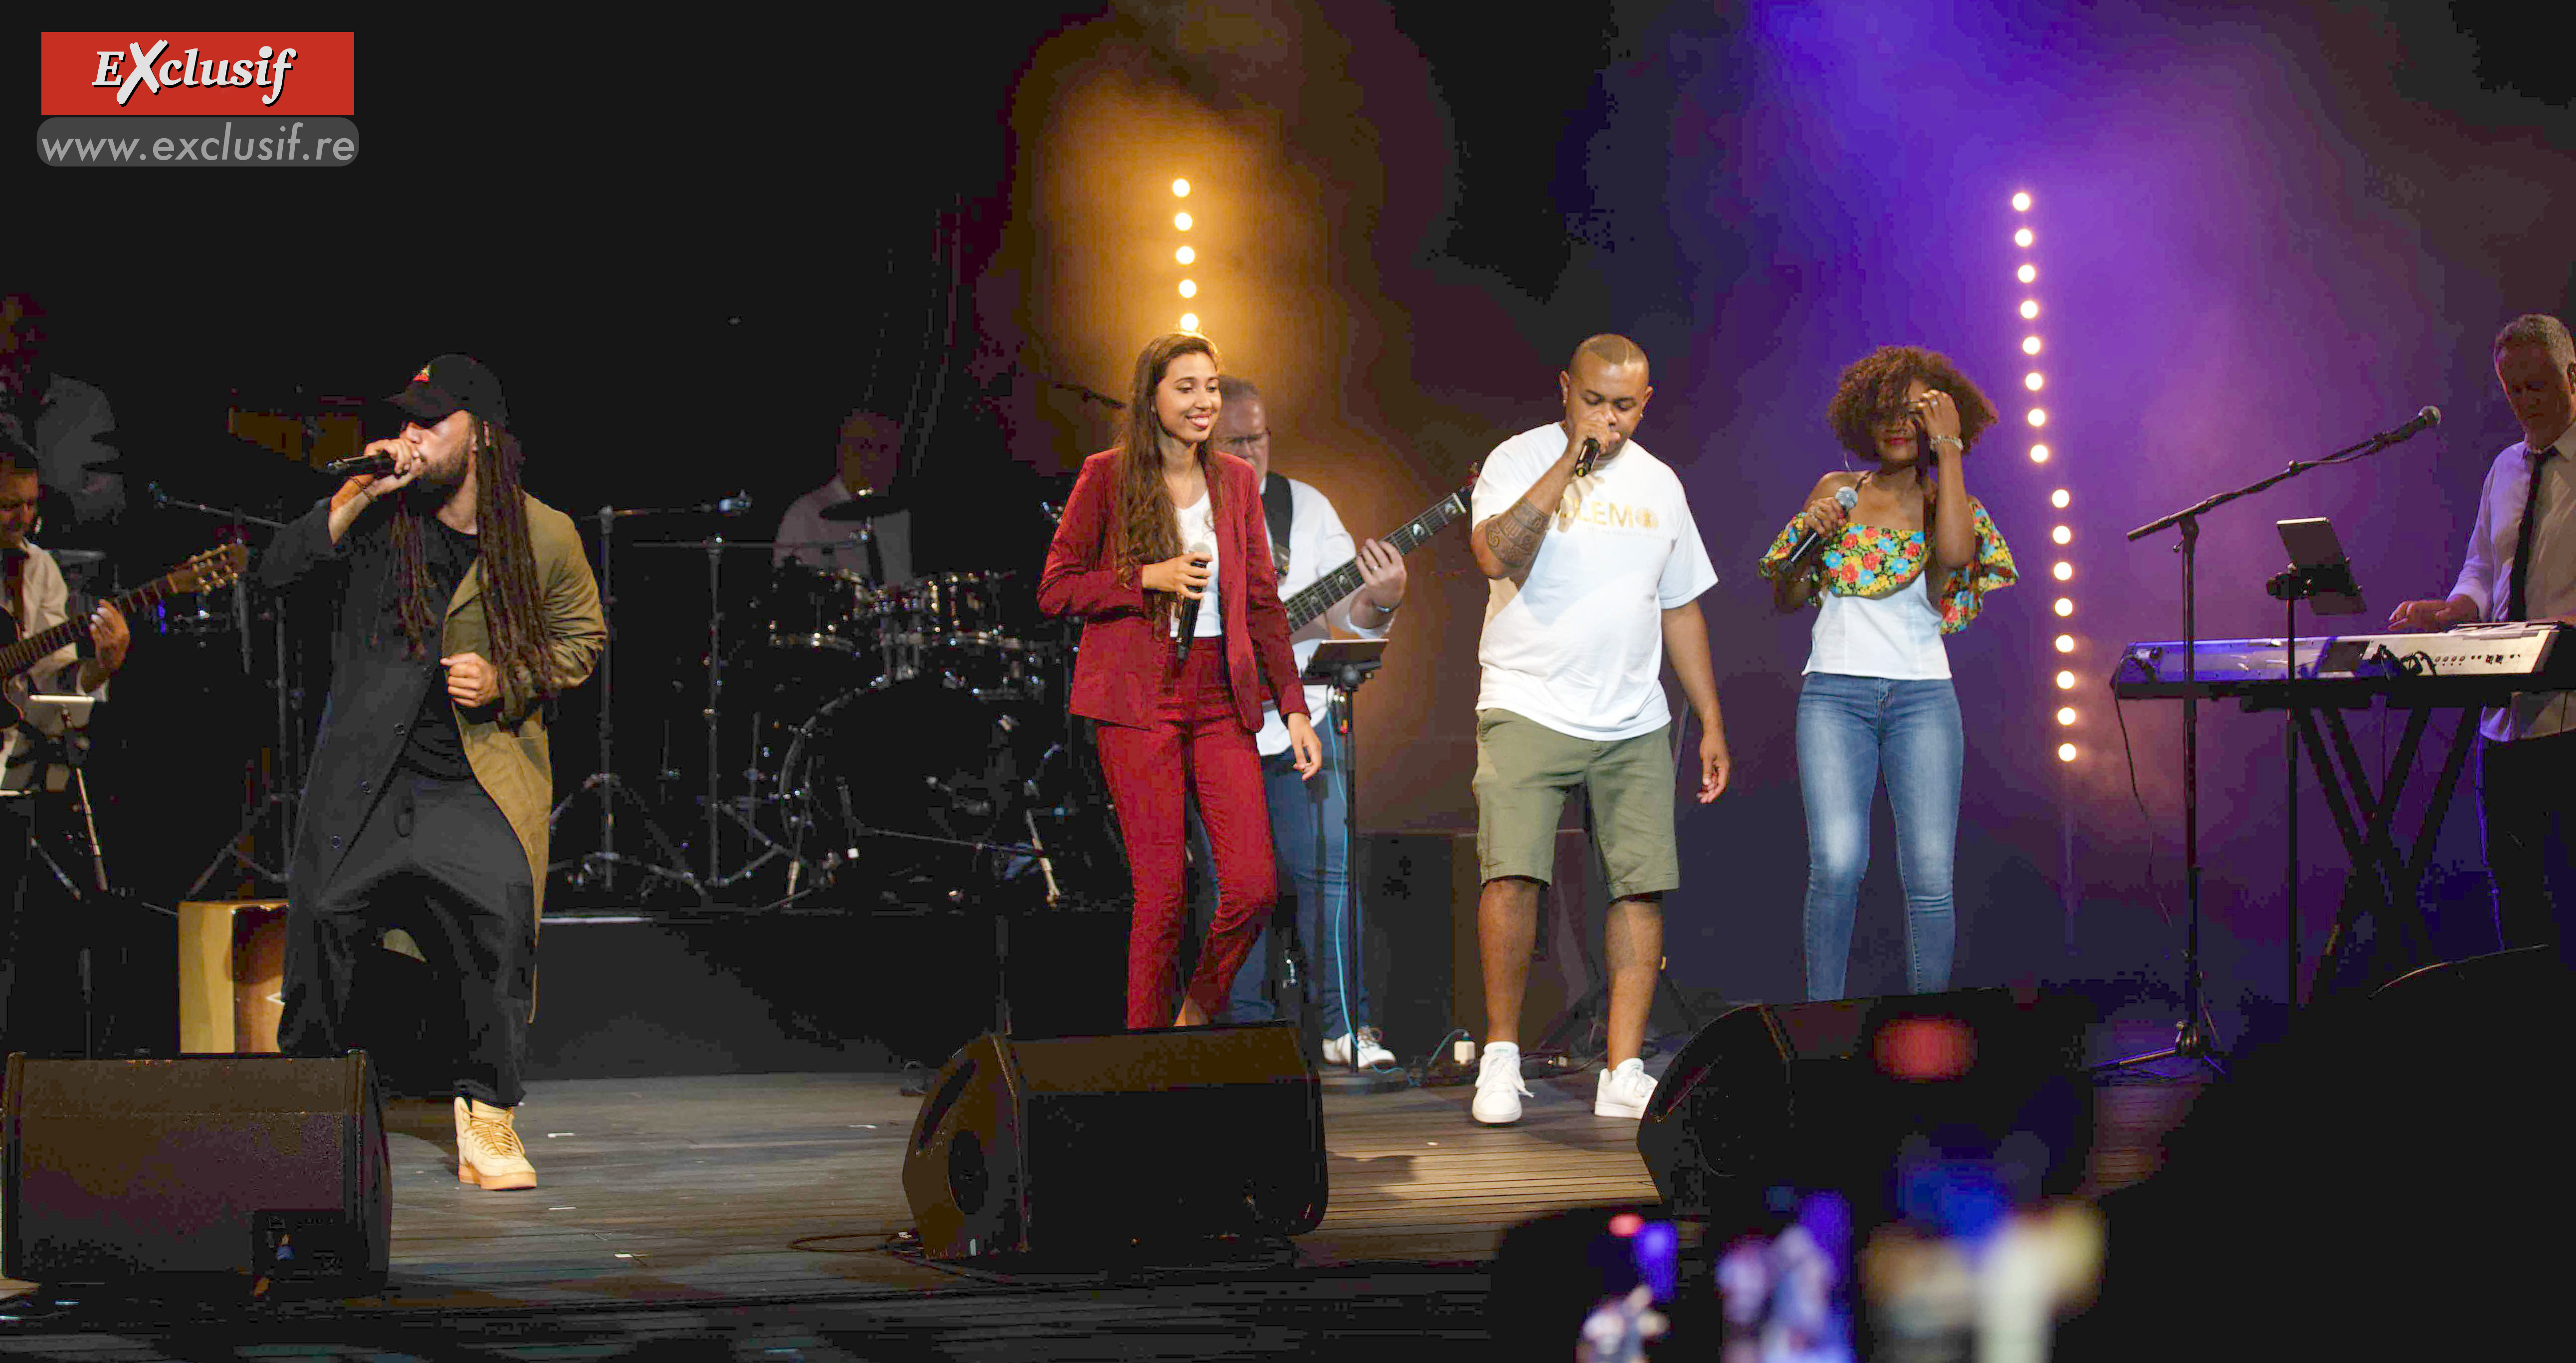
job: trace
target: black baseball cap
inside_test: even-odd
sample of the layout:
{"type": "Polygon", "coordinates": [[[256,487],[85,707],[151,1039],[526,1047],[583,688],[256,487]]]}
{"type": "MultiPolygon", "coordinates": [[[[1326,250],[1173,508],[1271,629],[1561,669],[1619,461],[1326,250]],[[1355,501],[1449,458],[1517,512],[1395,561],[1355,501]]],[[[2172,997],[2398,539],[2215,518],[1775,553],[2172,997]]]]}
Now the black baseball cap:
{"type": "Polygon", "coordinates": [[[432,424],[462,408],[492,425],[507,430],[509,423],[500,383],[490,370],[469,355],[449,354],[434,358],[417,371],[403,391],[388,399],[396,408],[425,424],[432,424]]]}

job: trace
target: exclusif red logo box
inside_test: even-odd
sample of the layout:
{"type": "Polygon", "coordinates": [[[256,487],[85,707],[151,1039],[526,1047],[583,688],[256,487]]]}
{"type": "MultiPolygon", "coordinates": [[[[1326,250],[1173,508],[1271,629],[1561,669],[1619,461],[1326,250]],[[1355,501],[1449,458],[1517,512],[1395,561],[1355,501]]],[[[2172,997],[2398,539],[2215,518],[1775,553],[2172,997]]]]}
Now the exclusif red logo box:
{"type": "Polygon", "coordinates": [[[40,47],[40,95],[42,116],[155,115],[263,115],[351,116],[355,114],[354,32],[43,32],[40,47]]]}

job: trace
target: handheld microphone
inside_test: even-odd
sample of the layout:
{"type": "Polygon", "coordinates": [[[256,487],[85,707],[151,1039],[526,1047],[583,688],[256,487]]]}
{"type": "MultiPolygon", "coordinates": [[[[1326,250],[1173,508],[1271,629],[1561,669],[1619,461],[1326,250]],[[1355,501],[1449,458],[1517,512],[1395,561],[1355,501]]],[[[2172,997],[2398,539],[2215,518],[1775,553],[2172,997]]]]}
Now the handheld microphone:
{"type": "MultiPolygon", "coordinates": [[[[1195,634],[1195,627],[1204,597],[1188,598],[1183,602],[1176,626],[1176,654],[1179,661],[1186,662],[1195,634]]],[[[1205,557],[1213,560],[1217,553],[1216,547],[1204,540],[1192,544],[1186,552],[1193,557],[1205,557]]]]}
{"type": "MultiPolygon", "coordinates": [[[[1820,530],[1811,526],[1793,548],[1785,566],[1792,569],[1815,552],[1824,542],[1824,537],[1820,530]]],[[[1835,493],[1835,501],[1848,513],[1856,507],[1857,493],[1853,487],[1845,486],[1835,493]]]]}
{"type": "Polygon", "coordinates": [[[380,477],[394,473],[398,465],[393,456],[379,453],[332,460],[321,467],[326,475],[337,478],[346,478],[364,475],[380,477]]]}
{"type": "Polygon", "coordinates": [[[1578,478],[1588,476],[1592,471],[1601,452],[1598,440],[1592,437],[1586,437],[1573,469],[1573,476],[1578,478]]]}
{"type": "Polygon", "coordinates": [[[745,490],[729,497],[721,498],[714,503],[714,508],[718,513],[730,516],[742,514],[753,506],[753,498],[745,490]]]}

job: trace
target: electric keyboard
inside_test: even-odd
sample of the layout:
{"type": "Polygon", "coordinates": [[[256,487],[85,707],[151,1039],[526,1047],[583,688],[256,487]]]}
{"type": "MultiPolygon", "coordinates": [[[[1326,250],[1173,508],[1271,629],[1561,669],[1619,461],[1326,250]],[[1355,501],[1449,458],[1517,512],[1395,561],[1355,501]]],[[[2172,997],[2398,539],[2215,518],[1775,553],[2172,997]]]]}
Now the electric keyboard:
{"type": "MultiPolygon", "coordinates": [[[[2370,634],[2300,638],[2290,641],[2296,677],[2285,676],[2284,641],[2279,638],[2200,640],[2194,645],[2192,670],[2201,696],[2277,701],[2293,687],[2308,702],[2365,704],[2378,695],[2423,704],[2501,704],[2503,697],[2522,692],[2576,688],[2576,647],[2561,647],[2562,625],[2545,622],[2476,624],[2441,632],[2370,634]]],[[[2131,643],[2123,651],[2110,683],[2122,699],[2179,698],[2187,692],[2181,641],[2131,643]]]]}

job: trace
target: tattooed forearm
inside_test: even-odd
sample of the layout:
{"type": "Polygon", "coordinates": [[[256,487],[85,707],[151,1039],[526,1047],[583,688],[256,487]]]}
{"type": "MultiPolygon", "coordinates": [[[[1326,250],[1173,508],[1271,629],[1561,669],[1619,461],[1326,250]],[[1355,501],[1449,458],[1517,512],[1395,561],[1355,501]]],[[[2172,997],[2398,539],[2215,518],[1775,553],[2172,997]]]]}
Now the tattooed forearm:
{"type": "Polygon", "coordinates": [[[1487,521],[1484,528],[1487,547],[1503,567],[1515,577],[1525,573],[1535,556],[1547,530],[1549,518],[1546,513],[1524,501],[1516,502],[1500,514],[1487,521]]]}

